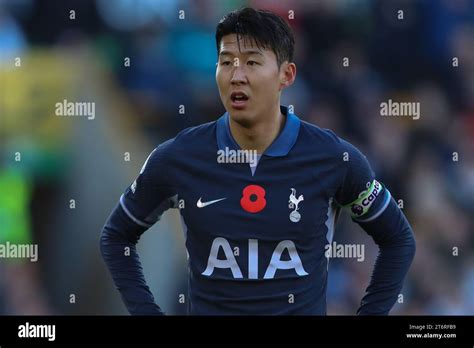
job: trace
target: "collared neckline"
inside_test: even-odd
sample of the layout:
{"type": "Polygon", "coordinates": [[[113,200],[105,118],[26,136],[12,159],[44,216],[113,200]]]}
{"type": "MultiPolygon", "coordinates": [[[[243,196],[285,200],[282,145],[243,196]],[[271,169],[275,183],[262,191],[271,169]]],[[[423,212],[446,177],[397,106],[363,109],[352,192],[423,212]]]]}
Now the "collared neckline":
{"type": "MultiPolygon", "coordinates": [[[[274,157],[279,157],[286,156],[295,144],[298,136],[301,121],[294,113],[290,113],[288,107],[280,105],[281,113],[286,116],[285,124],[281,132],[272,143],[265,151],[263,155],[274,157]]],[[[217,138],[217,142],[219,150],[225,150],[226,147],[231,150],[237,150],[241,149],[231,134],[229,120],[230,115],[226,111],[217,121],[217,130],[216,134],[217,138]]]]}

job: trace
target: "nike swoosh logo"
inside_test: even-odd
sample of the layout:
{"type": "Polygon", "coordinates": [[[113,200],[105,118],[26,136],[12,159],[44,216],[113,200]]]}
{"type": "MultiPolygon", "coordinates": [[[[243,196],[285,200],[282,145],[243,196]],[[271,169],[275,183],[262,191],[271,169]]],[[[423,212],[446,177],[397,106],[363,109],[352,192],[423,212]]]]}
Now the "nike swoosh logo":
{"type": "Polygon", "coordinates": [[[199,208],[203,208],[207,206],[223,200],[227,198],[223,198],[206,202],[201,202],[201,198],[200,197],[197,203],[197,207],[199,208]]]}

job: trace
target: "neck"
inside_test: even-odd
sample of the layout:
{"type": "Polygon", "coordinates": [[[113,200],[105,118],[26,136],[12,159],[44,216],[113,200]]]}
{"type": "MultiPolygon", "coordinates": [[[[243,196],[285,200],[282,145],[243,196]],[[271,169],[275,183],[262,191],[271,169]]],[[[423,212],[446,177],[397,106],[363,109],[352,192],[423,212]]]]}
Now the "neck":
{"type": "Polygon", "coordinates": [[[267,113],[266,117],[255,123],[249,126],[244,126],[233,120],[229,117],[230,130],[233,137],[242,150],[256,150],[258,154],[262,154],[272,143],[277,137],[283,128],[285,123],[285,117],[281,112],[278,104],[278,107],[270,113],[267,113]]]}

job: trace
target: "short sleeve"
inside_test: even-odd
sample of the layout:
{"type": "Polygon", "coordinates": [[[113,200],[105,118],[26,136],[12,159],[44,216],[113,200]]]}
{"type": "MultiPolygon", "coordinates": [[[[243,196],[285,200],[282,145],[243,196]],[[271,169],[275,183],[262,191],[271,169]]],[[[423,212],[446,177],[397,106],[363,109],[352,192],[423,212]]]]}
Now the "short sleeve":
{"type": "Polygon", "coordinates": [[[120,204],[123,209],[129,218],[137,224],[144,227],[150,227],[159,220],[162,214],[168,209],[172,207],[176,204],[176,194],[172,182],[168,179],[171,177],[170,168],[166,163],[167,156],[165,152],[166,142],[153,150],[145,161],[137,178],[126,190],[120,198],[120,204]]]}
{"type": "Polygon", "coordinates": [[[357,222],[365,222],[374,220],[385,210],[389,203],[391,196],[389,191],[382,183],[378,181],[365,155],[360,152],[356,147],[346,141],[341,140],[341,146],[342,156],[345,168],[345,173],[339,188],[336,194],[335,199],[344,209],[349,212],[353,220],[357,222]]]}

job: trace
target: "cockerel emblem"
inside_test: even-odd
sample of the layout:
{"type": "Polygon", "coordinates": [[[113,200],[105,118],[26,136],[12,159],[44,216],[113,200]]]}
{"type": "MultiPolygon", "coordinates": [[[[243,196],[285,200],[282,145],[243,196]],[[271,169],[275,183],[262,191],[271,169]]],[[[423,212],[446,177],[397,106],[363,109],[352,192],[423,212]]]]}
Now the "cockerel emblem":
{"type": "Polygon", "coordinates": [[[298,211],[298,206],[300,202],[304,200],[304,199],[303,195],[299,195],[298,199],[296,196],[296,189],[292,188],[291,189],[291,193],[289,197],[289,209],[295,209],[291,212],[289,217],[291,221],[296,223],[300,221],[301,217],[301,215],[298,211]]]}

